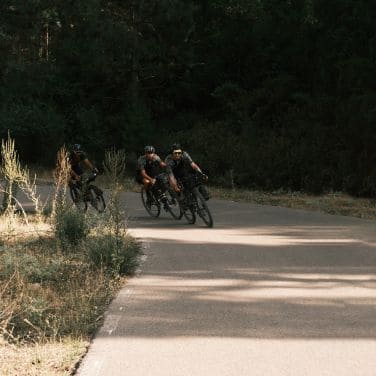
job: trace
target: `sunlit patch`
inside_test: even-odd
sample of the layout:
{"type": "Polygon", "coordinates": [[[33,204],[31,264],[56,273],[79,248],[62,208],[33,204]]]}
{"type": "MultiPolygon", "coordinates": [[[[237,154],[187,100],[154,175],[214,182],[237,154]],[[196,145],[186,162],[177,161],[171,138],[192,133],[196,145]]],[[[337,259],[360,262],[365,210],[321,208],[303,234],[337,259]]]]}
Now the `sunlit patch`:
{"type": "MultiPolygon", "coordinates": [[[[334,232],[315,233],[313,229],[300,229],[290,228],[288,233],[285,228],[279,227],[273,227],[269,229],[257,229],[249,228],[235,229],[231,228],[227,229],[211,229],[211,230],[196,228],[175,228],[148,228],[148,239],[155,241],[168,239],[170,242],[198,244],[221,244],[244,245],[269,247],[273,247],[293,245],[310,245],[314,244],[323,245],[334,245],[341,244],[345,245],[352,244],[361,244],[361,241],[345,235],[334,232]],[[300,230],[297,232],[292,232],[296,230],[300,230]]],[[[145,234],[143,229],[133,228],[129,231],[136,236],[140,236],[145,234]]]]}

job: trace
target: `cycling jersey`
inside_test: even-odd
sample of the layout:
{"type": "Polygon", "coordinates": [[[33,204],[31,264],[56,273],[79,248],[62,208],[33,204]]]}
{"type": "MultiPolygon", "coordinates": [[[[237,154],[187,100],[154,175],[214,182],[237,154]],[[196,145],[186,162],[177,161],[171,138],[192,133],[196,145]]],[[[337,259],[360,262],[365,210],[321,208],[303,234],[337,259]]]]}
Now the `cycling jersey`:
{"type": "Polygon", "coordinates": [[[161,159],[157,154],[154,154],[151,160],[149,159],[144,155],[138,158],[138,170],[139,172],[143,170],[145,170],[146,174],[153,178],[159,174],[161,169],[160,167],[161,159]]]}
{"type": "Polygon", "coordinates": [[[82,175],[83,173],[83,161],[87,159],[87,157],[85,153],[81,151],[77,151],[79,152],[71,152],[68,159],[72,169],[77,175],[82,175]]]}
{"type": "Polygon", "coordinates": [[[168,155],[165,160],[166,166],[166,170],[169,175],[173,174],[176,178],[180,178],[185,176],[193,170],[191,166],[192,163],[194,162],[188,153],[184,151],[182,154],[181,158],[178,160],[174,160],[172,154],[168,155]]]}

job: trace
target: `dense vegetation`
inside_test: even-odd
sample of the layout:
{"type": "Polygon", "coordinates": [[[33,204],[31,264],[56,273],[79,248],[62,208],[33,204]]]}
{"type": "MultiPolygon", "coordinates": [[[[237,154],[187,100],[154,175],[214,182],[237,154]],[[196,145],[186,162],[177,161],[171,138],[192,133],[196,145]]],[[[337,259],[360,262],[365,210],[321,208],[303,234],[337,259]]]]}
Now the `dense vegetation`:
{"type": "Polygon", "coordinates": [[[57,149],[64,142],[82,142],[97,160],[102,158],[105,150],[113,146],[124,148],[133,161],[145,143],[154,143],[164,156],[170,143],[179,140],[218,183],[228,184],[231,175],[236,185],[269,189],[285,189],[310,191],[343,190],[353,194],[374,196],[376,192],[376,80],[376,3],[364,0],[137,0],[83,0],[79,1],[47,0],[2,0],[0,6],[0,135],[5,136],[9,128],[25,161],[52,164],[57,149]]]}

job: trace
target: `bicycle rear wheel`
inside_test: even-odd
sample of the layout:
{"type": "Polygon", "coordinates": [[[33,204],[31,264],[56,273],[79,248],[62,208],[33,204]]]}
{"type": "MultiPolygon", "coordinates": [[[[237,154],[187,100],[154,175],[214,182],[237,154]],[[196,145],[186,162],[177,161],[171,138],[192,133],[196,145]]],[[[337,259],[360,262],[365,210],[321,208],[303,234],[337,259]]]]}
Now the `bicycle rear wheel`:
{"type": "Polygon", "coordinates": [[[183,215],[189,224],[194,224],[196,221],[196,216],[194,211],[191,207],[187,207],[183,212],[183,215]]]}
{"type": "Polygon", "coordinates": [[[152,193],[153,192],[148,192],[146,191],[144,185],[141,189],[141,196],[142,202],[149,215],[156,218],[160,215],[161,207],[160,203],[158,201],[152,193]]]}
{"type": "Polygon", "coordinates": [[[165,208],[171,215],[174,219],[181,219],[182,215],[182,211],[178,200],[175,196],[175,195],[172,191],[168,189],[165,193],[166,199],[167,199],[165,208]]]}
{"type": "Polygon", "coordinates": [[[197,202],[197,213],[205,223],[208,227],[213,227],[213,219],[205,200],[200,192],[196,186],[193,191],[195,197],[197,202]]]}

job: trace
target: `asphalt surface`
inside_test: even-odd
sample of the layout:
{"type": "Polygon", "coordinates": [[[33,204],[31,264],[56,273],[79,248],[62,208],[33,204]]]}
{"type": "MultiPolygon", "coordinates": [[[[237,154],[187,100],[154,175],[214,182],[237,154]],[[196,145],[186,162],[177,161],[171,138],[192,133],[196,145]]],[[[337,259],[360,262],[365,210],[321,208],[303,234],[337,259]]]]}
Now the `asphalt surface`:
{"type": "Polygon", "coordinates": [[[209,200],[215,223],[213,229],[206,228],[202,222],[192,225],[171,219],[165,213],[158,219],[152,219],[147,215],[137,194],[131,193],[125,195],[130,233],[142,240],[144,251],[143,262],[138,272],[121,291],[108,310],[103,326],[92,343],[88,353],[78,370],[78,375],[151,375],[156,376],[179,375],[263,375],[376,375],[376,223],[372,221],[283,208],[215,200],[209,200]]]}

